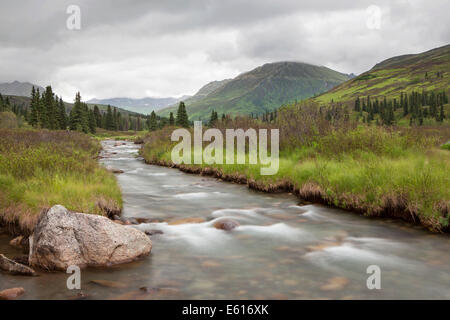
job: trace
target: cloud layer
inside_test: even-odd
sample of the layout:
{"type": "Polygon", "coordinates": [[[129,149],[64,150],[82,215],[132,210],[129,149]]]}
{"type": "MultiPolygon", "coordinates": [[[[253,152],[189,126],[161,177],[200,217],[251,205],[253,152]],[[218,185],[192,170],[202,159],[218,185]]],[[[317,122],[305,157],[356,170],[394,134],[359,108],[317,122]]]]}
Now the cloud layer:
{"type": "Polygon", "coordinates": [[[92,1],[84,0],[40,1],[26,0],[3,3],[0,15],[0,82],[16,80],[33,82],[42,85],[52,84],[56,91],[69,101],[79,89],[85,99],[124,96],[134,97],[155,96],[178,96],[195,93],[200,87],[210,81],[233,77],[264,63],[285,60],[306,62],[326,66],[345,73],[360,73],[370,68],[377,62],[396,55],[426,51],[426,50],[450,43],[450,23],[446,16],[450,9],[448,0],[349,1],[300,1],[272,0],[246,1],[185,0],[171,1],[117,0],[92,1]],[[71,31],[66,28],[67,6],[75,4],[81,8],[81,30],[71,31]],[[368,15],[367,8],[374,4],[381,9],[380,29],[372,29],[367,26],[368,15]]]}

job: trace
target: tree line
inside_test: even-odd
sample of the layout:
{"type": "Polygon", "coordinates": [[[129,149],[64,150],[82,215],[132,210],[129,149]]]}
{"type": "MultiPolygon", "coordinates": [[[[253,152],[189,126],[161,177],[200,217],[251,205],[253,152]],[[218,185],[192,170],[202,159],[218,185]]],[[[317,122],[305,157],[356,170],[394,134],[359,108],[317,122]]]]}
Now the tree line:
{"type": "Polygon", "coordinates": [[[369,123],[375,119],[375,115],[380,115],[375,121],[381,120],[382,125],[393,125],[396,121],[395,112],[401,108],[402,117],[410,115],[410,125],[422,125],[425,117],[434,119],[438,122],[443,122],[446,117],[444,105],[448,103],[448,97],[445,91],[439,92],[428,92],[424,89],[422,92],[414,91],[407,93],[401,92],[400,97],[389,100],[385,97],[379,100],[378,98],[373,99],[368,95],[366,99],[358,97],[354,103],[354,111],[358,112],[363,121],[369,123]],[[363,115],[363,112],[367,112],[367,116],[363,115]]]}

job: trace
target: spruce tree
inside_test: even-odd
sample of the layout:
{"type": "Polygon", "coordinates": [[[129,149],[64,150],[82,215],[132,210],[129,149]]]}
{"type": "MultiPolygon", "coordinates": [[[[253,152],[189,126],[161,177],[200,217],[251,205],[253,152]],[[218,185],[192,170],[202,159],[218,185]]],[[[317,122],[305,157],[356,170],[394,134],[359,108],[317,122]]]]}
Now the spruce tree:
{"type": "Polygon", "coordinates": [[[81,120],[82,118],[81,127],[82,125],[82,130],[84,133],[88,133],[90,132],[89,125],[89,109],[86,103],[82,103],[82,115],[81,120]]]}
{"type": "Polygon", "coordinates": [[[59,117],[58,113],[56,109],[54,94],[52,90],[51,86],[47,86],[45,92],[43,104],[44,108],[43,112],[44,114],[43,123],[43,127],[46,128],[51,129],[55,129],[59,128],[58,121],[58,117],[59,117]]]}
{"type": "Polygon", "coordinates": [[[123,130],[122,127],[123,129],[122,124],[122,117],[120,112],[117,112],[117,130],[121,131],[123,130]]]}
{"type": "Polygon", "coordinates": [[[97,105],[95,105],[94,108],[94,115],[96,122],[96,127],[97,127],[101,128],[102,126],[102,116],[99,109],[97,105]]]}
{"type": "Polygon", "coordinates": [[[82,131],[86,131],[87,126],[87,122],[85,118],[84,113],[83,106],[81,100],[81,96],[79,92],[76,93],[75,101],[70,113],[70,117],[69,124],[70,130],[82,131]]]}
{"type": "Polygon", "coordinates": [[[30,112],[30,116],[28,121],[31,126],[35,127],[38,125],[39,117],[38,113],[39,103],[39,92],[36,92],[35,88],[33,85],[31,95],[30,112]]]}
{"type": "Polygon", "coordinates": [[[114,121],[112,112],[110,104],[109,106],[108,104],[107,111],[105,119],[105,129],[110,130],[114,130],[114,121]]]}
{"type": "Polygon", "coordinates": [[[59,101],[58,105],[59,109],[59,127],[61,130],[65,130],[67,129],[68,121],[66,112],[65,105],[62,98],[60,98],[59,101]]]}
{"type": "Polygon", "coordinates": [[[113,123],[112,130],[117,131],[118,129],[118,124],[117,109],[118,108],[114,107],[113,114],[113,123]]]}
{"type": "Polygon", "coordinates": [[[423,124],[423,115],[422,108],[419,108],[418,111],[418,115],[419,125],[422,126],[423,124]]]}
{"type": "Polygon", "coordinates": [[[176,125],[187,128],[189,125],[188,114],[187,116],[186,108],[184,102],[180,102],[177,113],[176,121],[176,125]]]}
{"type": "Polygon", "coordinates": [[[173,112],[170,112],[169,119],[169,125],[172,126],[175,124],[174,115],[173,117],[173,112]]]}
{"type": "Polygon", "coordinates": [[[96,132],[96,122],[95,115],[93,110],[88,110],[88,122],[89,132],[93,134],[97,133],[96,132]]]}
{"type": "Polygon", "coordinates": [[[151,131],[155,131],[157,128],[157,122],[156,115],[154,111],[152,111],[152,112],[149,119],[149,130],[151,131]]]}
{"type": "Polygon", "coordinates": [[[439,122],[443,122],[445,118],[444,106],[445,105],[441,104],[440,109],[440,111],[438,120],[439,122]]]}
{"type": "Polygon", "coordinates": [[[47,125],[48,121],[45,103],[45,97],[44,93],[41,93],[40,95],[38,107],[39,121],[39,126],[42,128],[46,128],[46,123],[47,125]]]}
{"type": "Polygon", "coordinates": [[[216,121],[218,120],[218,116],[217,111],[216,113],[213,109],[210,117],[209,126],[213,126],[216,121]]]}
{"type": "Polygon", "coordinates": [[[361,111],[360,100],[360,99],[358,96],[357,99],[355,101],[355,105],[354,110],[358,112],[361,111]]]}

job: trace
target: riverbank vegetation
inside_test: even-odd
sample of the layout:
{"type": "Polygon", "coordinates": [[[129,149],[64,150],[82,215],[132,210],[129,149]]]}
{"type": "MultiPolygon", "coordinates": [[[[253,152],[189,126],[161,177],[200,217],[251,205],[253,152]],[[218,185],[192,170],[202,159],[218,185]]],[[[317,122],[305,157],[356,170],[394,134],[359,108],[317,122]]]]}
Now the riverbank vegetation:
{"type": "MultiPolygon", "coordinates": [[[[184,171],[216,176],[225,180],[248,184],[248,186],[263,191],[274,192],[284,191],[296,193],[301,199],[325,204],[362,213],[368,216],[395,217],[421,224],[435,232],[449,232],[450,186],[450,156],[449,151],[439,147],[450,138],[450,128],[443,126],[438,128],[379,126],[359,123],[350,117],[348,108],[320,107],[313,103],[298,103],[279,110],[276,119],[271,122],[264,122],[246,117],[231,119],[227,117],[215,121],[213,126],[223,131],[227,128],[257,129],[262,128],[280,128],[280,166],[277,174],[270,176],[261,176],[260,171],[261,165],[176,165],[184,171]]],[[[145,143],[141,151],[147,162],[161,165],[174,166],[171,162],[171,151],[174,144],[170,140],[171,133],[175,127],[167,127],[161,130],[148,133],[143,139],[145,143]]]]}
{"type": "Polygon", "coordinates": [[[123,140],[136,141],[137,138],[145,134],[148,131],[131,131],[133,130],[125,131],[121,131],[121,132],[106,130],[98,127],[95,134],[91,134],[92,137],[98,140],[106,140],[104,139],[113,140],[123,140]]]}
{"type": "Polygon", "coordinates": [[[99,165],[96,159],[101,147],[97,141],[82,133],[71,131],[29,130],[15,129],[0,129],[0,223],[6,225],[11,232],[26,234],[31,232],[41,211],[56,204],[60,204],[74,211],[110,215],[120,212],[122,205],[121,193],[114,175],[99,165]]]}

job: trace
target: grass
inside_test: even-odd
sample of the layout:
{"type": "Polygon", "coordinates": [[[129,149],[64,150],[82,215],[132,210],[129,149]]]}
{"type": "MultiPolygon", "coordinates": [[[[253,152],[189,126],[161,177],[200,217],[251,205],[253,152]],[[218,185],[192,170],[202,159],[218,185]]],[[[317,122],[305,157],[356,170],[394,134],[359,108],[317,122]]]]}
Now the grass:
{"type": "Polygon", "coordinates": [[[97,128],[97,132],[95,134],[91,134],[91,136],[98,140],[103,140],[107,139],[116,140],[128,140],[133,141],[139,136],[143,135],[144,131],[111,131],[99,128],[97,128]]]}
{"type": "MultiPolygon", "coordinates": [[[[436,232],[449,232],[450,184],[450,151],[437,148],[442,140],[439,131],[428,134],[412,129],[403,128],[399,131],[372,126],[360,126],[349,130],[334,130],[317,137],[311,142],[282,149],[280,153],[280,165],[278,173],[272,176],[260,176],[260,165],[186,165],[195,173],[214,172],[218,176],[247,182],[250,186],[263,191],[287,191],[294,192],[305,200],[319,201],[335,207],[352,210],[371,216],[398,217],[410,221],[415,221],[436,232]],[[191,168],[201,169],[196,171],[191,168]]],[[[141,152],[148,163],[169,164],[173,145],[169,140],[171,129],[149,133],[144,139],[145,143],[141,152]]]]}
{"type": "Polygon", "coordinates": [[[120,212],[122,205],[121,192],[114,175],[99,165],[96,158],[101,147],[97,141],[82,133],[61,131],[6,129],[0,131],[0,222],[9,226],[19,233],[28,234],[32,232],[40,212],[56,204],[60,204],[73,211],[105,215],[109,215],[120,212]]]}

